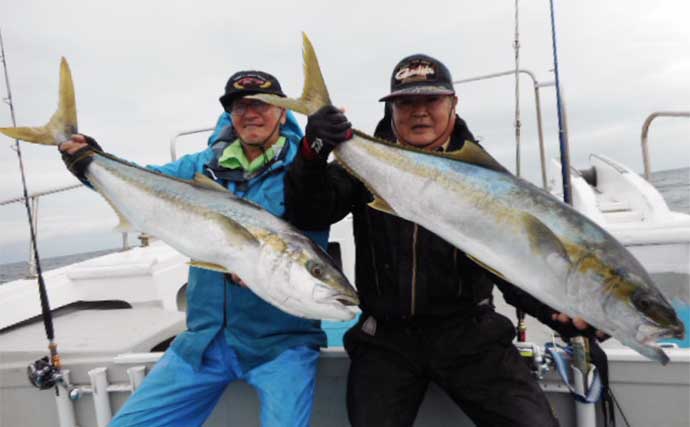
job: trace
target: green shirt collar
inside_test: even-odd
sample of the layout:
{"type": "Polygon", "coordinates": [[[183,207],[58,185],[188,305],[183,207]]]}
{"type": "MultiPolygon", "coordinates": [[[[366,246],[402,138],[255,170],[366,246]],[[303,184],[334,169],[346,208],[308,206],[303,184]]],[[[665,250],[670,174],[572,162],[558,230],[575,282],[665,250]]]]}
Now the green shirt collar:
{"type": "Polygon", "coordinates": [[[236,139],[233,143],[226,147],[218,161],[219,165],[228,169],[236,169],[240,168],[250,173],[252,173],[260,169],[276,157],[285,144],[285,137],[281,136],[273,145],[266,150],[264,155],[259,156],[250,162],[246,156],[242,147],[240,140],[236,139]]]}

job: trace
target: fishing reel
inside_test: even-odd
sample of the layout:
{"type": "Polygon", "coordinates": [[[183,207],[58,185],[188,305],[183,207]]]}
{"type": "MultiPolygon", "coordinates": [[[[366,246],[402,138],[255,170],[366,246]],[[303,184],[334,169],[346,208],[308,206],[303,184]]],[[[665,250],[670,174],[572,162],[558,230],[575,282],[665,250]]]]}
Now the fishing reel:
{"type": "Polygon", "coordinates": [[[550,371],[552,362],[547,354],[544,353],[541,347],[535,344],[527,342],[516,342],[515,345],[523,359],[534,375],[536,377],[540,380],[550,371]]]}
{"type": "Polygon", "coordinates": [[[49,362],[49,358],[47,356],[35,361],[27,367],[27,375],[29,380],[33,386],[41,390],[46,390],[55,387],[59,376],[61,377],[59,370],[49,362]]]}
{"type": "MultiPolygon", "coordinates": [[[[31,363],[27,368],[27,375],[30,382],[33,386],[41,390],[47,390],[57,386],[61,387],[67,391],[71,400],[78,400],[82,394],[78,388],[72,386],[66,382],[59,368],[50,363],[48,356],[44,357],[31,363]]],[[[59,388],[56,388],[56,393],[59,393],[59,388]]]]}

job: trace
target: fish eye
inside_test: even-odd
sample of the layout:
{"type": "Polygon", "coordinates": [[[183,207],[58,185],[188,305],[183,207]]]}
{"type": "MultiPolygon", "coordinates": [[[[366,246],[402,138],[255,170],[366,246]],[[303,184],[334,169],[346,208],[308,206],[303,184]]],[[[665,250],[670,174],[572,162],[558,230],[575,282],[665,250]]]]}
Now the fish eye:
{"type": "Polygon", "coordinates": [[[322,277],[323,275],[323,271],[324,271],[321,265],[317,263],[313,262],[309,262],[307,266],[307,267],[309,271],[312,276],[318,279],[322,277]]]}

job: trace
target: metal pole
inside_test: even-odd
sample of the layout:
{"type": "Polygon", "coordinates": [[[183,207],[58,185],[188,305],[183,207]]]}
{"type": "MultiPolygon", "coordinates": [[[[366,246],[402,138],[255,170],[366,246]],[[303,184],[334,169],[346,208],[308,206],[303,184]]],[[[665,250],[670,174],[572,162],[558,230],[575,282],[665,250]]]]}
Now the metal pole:
{"type": "Polygon", "coordinates": [[[520,133],[521,129],[520,114],[520,108],[519,103],[520,99],[519,94],[519,50],[520,46],[519,37],[519,30],[518,7],[519,0],[515,0],[515,37],[514,41],[515,59],[515,121],[514,125],[515,129],[516,151],[516,176],[521,177],[520,142],[520,133]]]}
{"type": "Polygon", "coordinates": [[[170,141],[170,152],[172,160],[173,161],[177,160],[176,149],[176,142],[179,137],[203,132],[212,131],[216,128],[210,127],[212,128],[206,128],[196,129],[185,131],[180,132],[173,136],[170,141]]]}
{"type": "Polygon", "coordinates": [[[651,123],[656,117],[690,117],[690,112],[654,112],[645,119],[642,129],[641,138],[642,152],[645,178],[648,182],[651,174],[651,165],[648,146],[648,134],[651,123]]]}
{"type": "MultiPolygon", "coordinates": [[[[64,390],[56,395],[56,400],[58,416],[58,423],[59,427],[77,427],[74,405],[73,401],[70,398],[69,393],[64,390]]],[[[62,371],[62,376],[66,384],[69,384],[69,370],[66,369],[62,371]]]]}
{"type": "Polygon", "coordinates": [[[93,393],[93,400],[98,427],[106,427],[112,418],[112,413],[108,391],[107,368],[101,367],[93,369],[88,372],[91,382],[93,393]]]}
{"type": "Polygon", "coordinates": [[[546,159],[546,155],[544,143],[543,131],[541,113],[540,98],[539,85],[535,82],[534,86],[535,98],[535,103],[537,120],[537,124],[539,144],[540,162],[542,166],[541,168],[542,184],[543,189],[547,189],[546,159]]]}
{"type": "MultiPolygon", "coordinates": [[[[550,82],[540,83],[536,78],[532,71],[524,69],[522,69],[518,72],[526,74],[531,78],[535,92],[535,100],[537,108],[536,110],[540,152],[541,156],[542,185],[545,190],[547,187],[546,164],[545,157],[545,146],[543,136],[542,118],[540,104],[540,88],[545,87],[554,86],[554,83],[550,82]]],[[[513,75],[514,71],[509,71],[496,73],[470,78],[452,81],[454,85],[490,79],[505,76],[513,75]]]]}

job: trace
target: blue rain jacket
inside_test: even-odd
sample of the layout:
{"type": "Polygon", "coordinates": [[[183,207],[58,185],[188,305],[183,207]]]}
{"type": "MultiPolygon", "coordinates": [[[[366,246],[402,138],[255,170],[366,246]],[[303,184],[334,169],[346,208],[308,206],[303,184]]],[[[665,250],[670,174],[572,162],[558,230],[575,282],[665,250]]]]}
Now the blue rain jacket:
{"type": "MultiPolygon", "coordinates": [[[[263,301],[249,289],[235,285],[222,273],[190,266],[187,291],[187,330],[176,338],[171,347],[177,354],[197,369],[201,366],[203,353],[217,334],[222,330],[230,347],[237,353],[240,365],[245,372],[275,358],[286,349],[304,345],[316,348],[326,345],[326,338],[319,321],[303,319],[288,314],[263,301]]],[[[281,134],[286,137],[286,143],[273,162],[256,174],[245,179],[241,170],[226,170],[233,176],[230,180],[219,178],[207,171],[207,166],[216,164],[223,147],[231,141],[223,139],[223,135],[229,134],[231,122],[229,114],[223,113],[219,119],[214,133],[209,139],[209,147],[205,150],[194,154],[186,155],[174,162],[159,166],[148,167],[168,175],[191,180],[196,173],[203,173],[225,186],[236,195],[257,203],[273,214],[280,217],[284,216],[284,177],[287,167],[295,160],[303,134],[293,114],[288,111],[286,124],[281,127],[281,134]]],[[[328,230],[304,233],[325,249],[328,242],[328,230]]]]}

